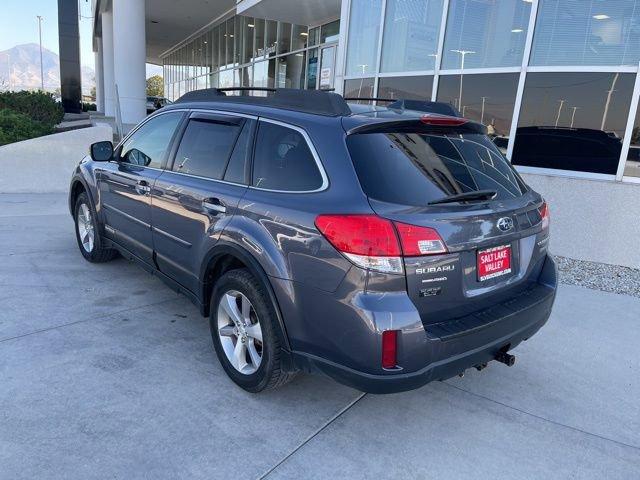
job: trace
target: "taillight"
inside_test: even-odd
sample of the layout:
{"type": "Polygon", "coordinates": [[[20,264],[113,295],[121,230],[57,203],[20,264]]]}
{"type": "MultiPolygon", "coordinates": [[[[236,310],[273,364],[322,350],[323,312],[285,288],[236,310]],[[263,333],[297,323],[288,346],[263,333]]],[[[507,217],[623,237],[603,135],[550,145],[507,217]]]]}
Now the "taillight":
{"type": "Polygon", "coordinates": [[[549,228],[550,222],[550,215],[548,205],[545,200],[539,209],[539,210],[542,220],[542,228],[545,229],[545,230],[549,228]]]}
{"type": "Polygon", "coordinates": [[[321,215],[316,218],[315,224],[319,230],[336,249],[342,253],[354,263],[362,268],[371,269],[387,273],[403,273],[400,245],[392,222],[374,215],[321,215]]]}
{"type": "Polygon", "coordinates": [[[382,332],[382,368],[387,369],[394,369],[397,365],[397,338],[398,330],[387,330],[382,332]]]}
{"type": "Polygon", "coordinates": [[[399,235],[404,256],[419,256],[446,253],[447,250],[443,241],[437,231],[430,228],[411,225],[395,222],[395,225],[399,235]]]}
{"type": "Polygon", "coordinates": [[[418,256],[445,253],[447,249],[442,239],[434,229],[395,222],[373,215],[357,215],[321,215],[316,218],[315,224],[318,229],[334,247],[354,263],[360,267],[387,273],[393,273],[400,274],[404,271],[403,267],[402,256],[418,256]]]}

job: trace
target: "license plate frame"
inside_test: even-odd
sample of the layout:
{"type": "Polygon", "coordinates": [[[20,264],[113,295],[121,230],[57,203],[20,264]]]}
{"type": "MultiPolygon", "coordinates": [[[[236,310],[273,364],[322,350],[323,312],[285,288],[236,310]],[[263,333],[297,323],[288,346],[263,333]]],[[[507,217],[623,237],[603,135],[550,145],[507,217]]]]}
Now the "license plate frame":
{"type": "Polygon", "coordinates": [[[512,273],[512,257],[513,251],[510,243],[497,246],[478,250],[476,257],[476,264],[477,278],[478,282],[482,282],[507,275],[512,273]]]}

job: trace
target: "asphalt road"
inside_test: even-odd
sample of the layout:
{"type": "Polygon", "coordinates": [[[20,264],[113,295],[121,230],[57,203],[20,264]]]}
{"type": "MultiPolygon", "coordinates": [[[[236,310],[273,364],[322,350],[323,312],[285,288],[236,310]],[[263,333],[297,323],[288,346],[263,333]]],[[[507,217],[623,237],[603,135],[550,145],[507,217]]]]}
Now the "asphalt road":
{"type": "Polygon", "coordinates": [[[481,372],[469,371],[465,377],[432,384],[412,392],[385,396],[365,395],[321,377],[301,376],[282,390],[256,395],[245,393],[227,379],[214,354],[207,322],[185,298],[172,292],[157,279],[122,259],[104,265],[90,265],[79,254],[63,195],[0,195],[0,479],[272,478],[535,479],[577,478],[640,479],[640,299],[562,285],[552,317],[543,331],[514,350],[519,360],[512,369],[497,363],[481,372]]]}

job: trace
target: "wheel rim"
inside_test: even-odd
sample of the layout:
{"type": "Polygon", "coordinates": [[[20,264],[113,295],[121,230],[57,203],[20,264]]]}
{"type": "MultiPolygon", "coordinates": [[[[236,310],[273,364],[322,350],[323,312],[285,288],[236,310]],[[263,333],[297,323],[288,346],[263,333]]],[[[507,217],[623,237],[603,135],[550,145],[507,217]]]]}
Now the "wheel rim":
{"type": "Polygon", "coordinates": [[[257,371],[262,361],[263,351],[262,331],[260,326],[260,322],[253,306],[245,295],[237,291],[232,290],[223,294],[218,304],[217,319],[218,336],[226,357],[234,368],[242,374],[249,375],[257,371]]]}
{"type": "Polygon", "coordinates": [[[77,221],[77,227],[80,240],[83,248],[87,253],[91,253],[94,247],[95,235],[91,212],[88,206],[83,202],[78,210],[77,221]]]}

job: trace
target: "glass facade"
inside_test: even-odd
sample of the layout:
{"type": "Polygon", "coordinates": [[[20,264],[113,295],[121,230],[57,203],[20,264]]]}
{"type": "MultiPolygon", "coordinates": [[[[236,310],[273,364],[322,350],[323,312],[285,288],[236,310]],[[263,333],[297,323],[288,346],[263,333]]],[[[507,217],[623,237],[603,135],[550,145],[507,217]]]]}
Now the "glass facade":
{"type": "Polygon", "coordinates": [[[449,9],[442,64],[443,69],[479,68],[521,66],[532,3],[521,0],[451,0],[449,9]]]}
{"type": "Polygon", "coordinates": [[[496,146],[515,164],[528,171],[561,171],[594,178],[640,178],[640,112],[630,115],[630,103],[640,95],[640,0],[447,0],[351,0],[345,59],[343,92],[350,97],[366,97],[419,99],[447,102],[471,119],[483,123],[496,146]]]}
{"type": "Polygon", "coordinates": [[[320,52],[325,52],[327,45],[334,50],[339,30],[339,20],[309,30],[307,26],[237,15],[223,21],[163,57],[165,94],[171,100],[175,100],[187,92],[195,89],[245,87],[316,88],[319,77],[318,65],[320,52]]]}
{"type": "Polygon", "coordinates": [[[396,72],[428,70],[434,70],[435,64],[443,4],[443,0],[388,0],[385,13],[381,71],[386,72],[396,72]]]}
{"type": "Polygon", "coordinates": [[[527,76],[512,161],[517,165],[521,165],[615,175],[620,157],[635,78],[634,74],[612,73],[532,73],[527,76]]]}
{"type": "MultiPolygon", "coordinates": [[[[630,102],[640,96],[639,66],[640,58],[640,0],[349,0],[349,16],[342,37],[339,20],[308,26],[245,16],[234,16],[224,19],[163,57],[166,96],[173,101],[192,89],[247,86],[322,89],[335,89],[348,97],[392,99],[435,100],[449,103],[470,119],[484,123],[494,143],[516,165],[524,169],[558,170],[583,176],[640,178],[640,112],[630,111],[630,102]]],[[[365,99],[360,103],[376,103],[365,99]]]]}
{"type": "Polygon", "coordinates": [[[591,0],[540,0],[531,59],[531,65],[630,65],[637,66],[640,59],[640,3],[636,0],[617,0],[613,1],[591,0]]]}

